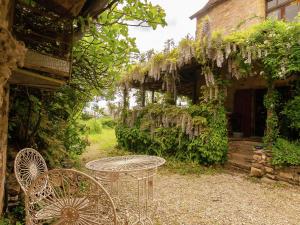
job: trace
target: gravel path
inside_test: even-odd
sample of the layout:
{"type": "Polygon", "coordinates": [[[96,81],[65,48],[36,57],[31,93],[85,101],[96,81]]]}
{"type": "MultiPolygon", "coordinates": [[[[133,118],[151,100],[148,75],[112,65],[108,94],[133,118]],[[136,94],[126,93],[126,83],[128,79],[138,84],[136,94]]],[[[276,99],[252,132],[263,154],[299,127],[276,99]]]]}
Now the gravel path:
{"type": "Polygon", "coordinates": [[[233,174],[222,173],[214,175],[206,175],[196,176],[192,175],[164,174],[158,175],[156,183],[156,198],[159,199],[156,216],[156,224],[159,225],[245,225],[300,225],[300,188],[293,186],[277,185],[258,183],[248,179],[244,175],[238,174],[233,174]]]}

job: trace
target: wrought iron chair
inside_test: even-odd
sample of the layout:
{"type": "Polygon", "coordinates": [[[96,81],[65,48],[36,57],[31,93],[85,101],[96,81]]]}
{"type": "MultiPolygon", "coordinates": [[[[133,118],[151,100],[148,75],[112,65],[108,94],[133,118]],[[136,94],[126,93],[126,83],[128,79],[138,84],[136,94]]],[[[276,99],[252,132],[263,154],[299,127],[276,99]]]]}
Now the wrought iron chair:
{"type": "Polygon", "coordinates": [[[110,196],[100,183],[91,177],[83,173],[74,170],[66,169],[55,169],[40,175],[30,186],[27,193],[25,201],[26,211],[26,224],[31,225],[37,224],[74,225],[94,225],[116,225],[117,223],[115,206],[110,196]]]}
{"type": "Polygon", "coordinates": [[[36,178],[40,175],[48,171],[48,169],[44,159],[41,154],[37,151],[31,148],[25,148],[18,152],[18,153],[15,159],[14,166],[14,170],[16,178],[21,187],[25,194],[26,195],[29,187],[36,178]]]}

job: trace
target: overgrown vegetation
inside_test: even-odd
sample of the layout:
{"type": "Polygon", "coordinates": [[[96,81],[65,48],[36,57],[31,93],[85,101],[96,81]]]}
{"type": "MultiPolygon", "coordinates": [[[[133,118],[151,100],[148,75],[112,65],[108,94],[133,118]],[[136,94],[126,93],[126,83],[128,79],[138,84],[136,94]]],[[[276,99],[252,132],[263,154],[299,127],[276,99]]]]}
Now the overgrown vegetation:
{"type": "MultiPolygon", "coordinates": [[[[74,159],[83,152],[87,145],[85,138],[85,129],[83,125],[78,122],[81,113],[87,102],[91,101],[95,95],[111,98],[115,90],[114,82],[118,79],[118,74],[130,60],[131,54],[138,51],[135,44],[135,39],[130,37],[128,31],[128,26],[147,26],[154,29],[159,25],[165,26],[165,12],[161,7],[144,0],[109,0],[105,11],[100,16],[93,18],[79,18],[74,21],[74,29],[82,31],[85,36],[74,44],[73,52],[72,79],[69,83],[55,92],[49,91],[43,91],[39,89],[19,87],[12,87],[11,94],[11,100],[9,136],[10,143],[16,149],[20,149],[24,147],[32,147],[41,151],[47,162],[50,167],[72,166],[74,159]]],[[[91,132],[99,132],[101,128],[99,124],[91,123],[91,132]]],[[[113,126],[112,122],[107,121],[105,126],[113,126]]]]}
{"type": "Polygon", "coordinates": [[[87,145],[87,143],[82,137],[85,131],[84,126],[78,123],[76,118],[80,112],[81,107],[78,107],[80,99],[74,91],[68,87],[63,88],[57,92],[46,92],[38,89],[23,87],[11,87],[11,101],[9,129],[9,142],[14,148],[19,149],[26,147],[32,147],[41,151],[45,157],[49,166],[52,167],[71,166],[75,156],[81,154],[87,145]]]}
{"type": "Polygon", "coordinates": [[[298,142],[291,142],[287,140],[280,138],[278,138],[275,144],[272,149],[272,155],[273,153],[272,159],[272,163],[273,165],[284,166],[299,166],[300,164],[300,143],[298,142]]]}
{"type": "Polygon", "coordinates": [[[185,161],[194,161],[203,164],[209,164],[222,163],[226,160],[227,146],[227,134],[225,109],[214,101],[209,104],[202,104],[198,106],[195,105],[187,108],[179,108],[175,106],[163,106],[159,104],[155,104],[149,105],[141,110],[137,111],[128,111],[126,124],[119,124],[116,128],[116,133],[118,144],[128,150],[146,154],[155,154],[160,156],[169,157],[171,156],[177,159],[185,161]]]}
{"type": "MultiPolygon", "coordinates": [[[[284,108],[284,109],[282,112],[283,115],[285,115],[289,123],[289,127],[293,129],[298,132],[299,135],[300,133],[300,96],[296,96],[288,102],[284,108]]],[[[299,137],[300,139],[300,134],[299,137]]]]}
{"type": "MultiPolygon", "coordinates": [[[[202,88],[208,92],[204,95],[206,100],[215,98],[224,87],[224,83],[233,79],[237,79],[246,78],[250,76],[260,76],[267,81],[268,94],[265,97],[264,104],[267,110],[267,115],[266,128],[264,138],[265,145],[269,148],[274,147],[275,160],[276,164],[292,164],[291,160],[296,156],[294,151],[298,145],[291,141],[286,136],[284,142],[278,138],[282,136],[280,132],[284,128],[280,126],[288,126],[288,130],[284,135],[288,134],[290,139],[299,140],[300,136],[299,124],[299,91],[294,90],[290,97],[294,98],[284,106],[280,99],[279,93],[275,90],[275,82],[279,80],[293,77],[295,80],[299,80],[300,66],[300,45],[299,41],[300,31],[299,15],[295,22],[288,22],[271,20],[267,20],[246,30],[235,32],[227,36],[223,37],[221,33],[216,31],[211,32],[208,20],[203,21],[203,28],[198,40],[194,40],[188,37],[182,40],[176,48],[173,43],[173,48],[165,48],[168,50],[161,53],[154,54],[147,62],[143,61],[132,66],[124,75],[123,82],[128,87],[132,81],[142,84],[147,81],[151,82],[161,79],[163,85],[162,89],[171,94],[170,88],[164,88],[166,81],[169,81],[171,76],[171,86],[176,88],[176,82],[180,80],[178,70],[185,64],[190,64],[194,58],[202,68],[202,72],[206,82],[206,87],[202,88]],[[287,149],[284,154],[279,155],[277,150],[283,148],[284,144],[287,144],[287,149]],[[220,85],[220,81],[225,82],[220,85]],[[278,110],[280,104],[281,110],[278,110]]],[[[208,141],[203,145],[199,145],[198,141],[203,142],[200,137],[204,138],[212,139],[213,146],[219,143],[223,145],[221,140],[213,135],[216,133],[209,133],[201,130],[202,135],[189,142],[189,146],[184,146],[186,154],[192,149],[192,143],[196,143],[194,148],[200,150],[201,154],[200,161],[203,156],[210,158],[209,153],[210,145],[208,141]]],[[[168,140],[179,148],[183,142],[176,129],[172,128],[173,130],[163,133],[168,140]],[[177,138],[169,139],[172,132],[177,138]]],[[[127,132],[132,134],[127,136],[129,139],[136,135],[136,127],[128,128],[127,132]]],[[[164,147],[157,144],[159,152],[164,152],[164,147]]],[[[155,131],[154,138],[146,141],[151,143],[155,141],[155,131]]],[[[170,129],[166,126],[162,126],[161,130],[170,129]]],[[[136,139],[142,141],[145,135],[136,139]]]]}

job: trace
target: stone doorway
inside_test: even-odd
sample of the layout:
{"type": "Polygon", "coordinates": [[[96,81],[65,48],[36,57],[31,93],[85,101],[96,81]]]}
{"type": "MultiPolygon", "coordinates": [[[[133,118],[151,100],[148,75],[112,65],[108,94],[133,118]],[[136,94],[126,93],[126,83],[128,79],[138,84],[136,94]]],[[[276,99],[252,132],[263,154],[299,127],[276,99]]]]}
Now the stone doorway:
{"type": "Polygon", "coordinates": [[[232,117],[232,130],[236,133],[240,133],[240,137],[263,137],[266,124],[266,120],[267,112],[264,106],[264,96],[268,90],[264,89],[242,89],[236,91],[234,97],[234,107],[232,117]]]}

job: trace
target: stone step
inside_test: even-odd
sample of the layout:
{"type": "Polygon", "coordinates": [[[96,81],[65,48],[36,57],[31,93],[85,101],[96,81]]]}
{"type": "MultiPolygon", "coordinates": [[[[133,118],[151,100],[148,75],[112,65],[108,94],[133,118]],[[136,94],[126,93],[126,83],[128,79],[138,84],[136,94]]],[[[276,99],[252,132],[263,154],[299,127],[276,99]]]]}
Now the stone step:
{"type": "Polygon", "coordinates": [[[248,171],[250,171],[251,167],[251,163],[244,162],[231,159],[227,161],[229,162],[228,163],[235,166],[239,167],[248,171]]]}
{"type": "Polygon", "coordinates": [[[251,165],[253,158],[254,151],[253,150],[254,146],[261,145],[261,143],[260,142],[245,140],[233,140],[235,141],[230,141],[229,144],[228,159],[227,166],[234,170],[239,170],[244,172],[249,173],[251,169],[251,165]]]}
{"type": "Polygon", "coordinates": [[[231,141],[233,142],[229,142],[229,149],[233,151],[253,151],[253,147],[259,145],[260,145],[262,144],[258,142],[242,141],[231,141]]]}
{"type": "Polygon", "coordinates": [[[243,163],[233,160],[228,160],[227,164],[226,162],[225,168],[230,169],[236,171],[238,171],[249,174],[249,173],[251,169],[251,164],[243,163]]]}
{"type": "Polygon", "coordinates": [[[253,158],[253,154],[248,154],[248,153],[246,154],[242,152],[228,152],[228,158],[244,159],[246,159],[251,161],[253,158]]]}

